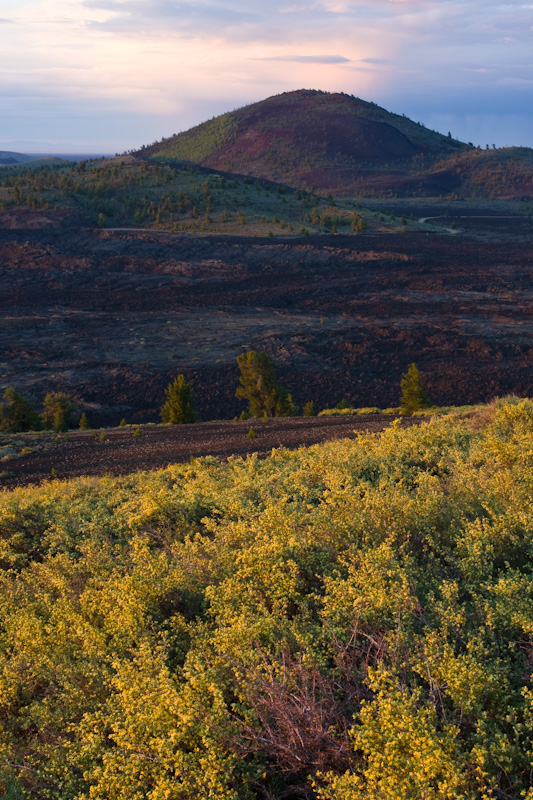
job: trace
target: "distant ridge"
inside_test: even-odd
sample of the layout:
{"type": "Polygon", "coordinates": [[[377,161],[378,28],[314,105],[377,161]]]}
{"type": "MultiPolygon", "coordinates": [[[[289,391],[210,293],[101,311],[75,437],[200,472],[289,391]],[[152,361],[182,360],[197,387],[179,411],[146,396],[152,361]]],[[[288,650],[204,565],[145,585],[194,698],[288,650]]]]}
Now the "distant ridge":
{"type": "Polygon", "coordinates": [[[29,155],[7,151],[0,151],[0,167],[6,167],[10,168],[16,172],[20,172],[21,169],[38,169],[45,166],[59,166],[68,163],[64,158],[54,155],[43,155],[39,154],[29,155]]]}
{"type": "Polygon", "coordinates": [[[386,184],[396,184],[406,190],[413,179],[414,166],[427,166],[474,147],[430,130],[404,116],[393,114],[375,104],[347,95],[304,89],[278,95],[217,117],[182,133],[141,149],[137,154],[142,157],[187,162],[226,172],[243,174],[281,182],[300,188],[349,192],[357,189],[361,183],[370,179],[379,182],[386,173],[386,184]]]}
{"type": "Polygon", "coordinates": [[[104,158],[109,158],[110,154],[94,153],[96,154],[89,153],[82,154],[72,153],[34,153],[30,155],[11,151],[0,151],[0,166],[20,167],[25,166],[38,167],[46,165],[59,165],[68,162],[74,162],[98,160],[104,158]]]}
{"type": "Polygon", "coordinates": [[[7,151],[0,151],[0,165],[9,165],[29,162],[35,159],[31,156],[17,152],[7,151]]]}

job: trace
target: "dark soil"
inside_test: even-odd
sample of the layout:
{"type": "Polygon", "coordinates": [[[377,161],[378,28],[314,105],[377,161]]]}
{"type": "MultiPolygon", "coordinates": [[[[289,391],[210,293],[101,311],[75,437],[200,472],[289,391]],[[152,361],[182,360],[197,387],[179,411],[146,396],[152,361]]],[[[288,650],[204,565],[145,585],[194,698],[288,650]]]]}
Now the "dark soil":
{"type": "MultiPolygon", "coordinates": [[[[43,481],[55,477],[65,479],[83,475],[126,474],[139,470],[154,470],[172,463],[187,461],[192,457],[211,455],[223,458],[233,455],[243,456],[253,452],[265,454],[278,447],[295,448],[335,439],[352,438],[359,433],[381,431],[392,424],[394,418],[390,416],[350,416],[309,418],[279,418],[264,422],[257,420],[230,422],[213,422],[176,426],[150,426],[142,428],[142,436],[137,436],[132,428],[118,428],[105,431],[105,441],[101,441],[99,432],[77,432],[69,434],[67,439],[50,434],[20,435],[16,438],[34,449],[32,453],[4,462],[4,477],[0,479],[0,487],[10,489],[43,481]],[[247,434],[251,427],[256,434],[256,439],[248,438],[247,434]]],[[[418,424],[422,418],[402,418],[402,425],[418,424]]]]}
{"type": "Polygon", "coordinates": [[[300,406],[312,399],[317,409],[335,405],[344,396],[351,406],[398,406],[400,377],[413,360],[424,375],[430,395],[436,404],[478,403],[506,393],[533,393],[533,275],[532,220],[514,206],[507,213],[463,203],[414,203],[401,205],[382,202],[383,210],[408,217],[440,216],[439,223],[458,227],[458,235],[438,234],[428,220],[426,233],[383,234],[272,239],[94,231],[82,228],[74,218],[31,212],[0,215],[0,387],[13,386],[39,404],[48,391],[67,391],[87,413],[92,425],[157,421],[166,386],[181,371],[193,383],[198,410],[203,420],[235,417],[244,407],[234,398],[239,376],[235,357],[246,349],[265,349],[274,358],[280,380],[300,406]]]}

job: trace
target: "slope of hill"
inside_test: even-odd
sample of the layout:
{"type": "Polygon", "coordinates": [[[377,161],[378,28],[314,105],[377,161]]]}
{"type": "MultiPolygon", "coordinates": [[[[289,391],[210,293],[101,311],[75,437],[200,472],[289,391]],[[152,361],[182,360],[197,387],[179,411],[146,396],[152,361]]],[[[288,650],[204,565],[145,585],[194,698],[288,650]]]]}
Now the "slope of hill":
{"type": "Polygon", "coordinates": [[[186,161],[233,173],[241,173],[283,182],[296,187],[340,191],[353,190],[366,172],[397,170],[402,175],[414,159],[422,157],[429,163],[464,150],[470,146],[430,130],[408,118],[390,113],[375,104],[348,95],[309,90],[300,90],[279,95],[223,115],[139,151],[139,155],[158,159],[186,161]]]}
{"type": "Polygon", "coordinates": [[[457,189],[463,196],[478,197],[497,197],[501,199],[509,199],[533,196],[533,149],[522,147],[510,147],[490,150],[476,149],[455,154],[442,162],[435,165],[431,177],[447,182],[451,190],[457,189]]]}
{"type": "Polygon", "coordinates": [[[30,220],[24,212],[28,209],[54,210],[60,214],[77,212],[87,224],[112,228],[137,228],[204,234],[221,233],[243,236],[291,236],[309,233],[391,231],[400,230],[402,223],[364,209],[357,203],[323,198],[267,181],[237,175],[232,178],[202,167],[146,162],[130,156],[73,164],[61,160],[15,165],[0,172],[0,211],[10,212],[0,220],[0,227],[41,224],[34,217],[30,220]]]}
{"type": "Polygon", "coordinates": [[[338,196],[355,194],[361,197],[390,196],[528,197],[533,195],[533,150],[526,148],[482,150],[426,128],[422,124],[389,112],[375,104],[351,96],[311,90],[300,90],[279,95],[220,116],[184,132],[141,149],[138,156],[158,161],[184,162],[235,174],[242,174],[281,182],[294,187],[338,196]]]}

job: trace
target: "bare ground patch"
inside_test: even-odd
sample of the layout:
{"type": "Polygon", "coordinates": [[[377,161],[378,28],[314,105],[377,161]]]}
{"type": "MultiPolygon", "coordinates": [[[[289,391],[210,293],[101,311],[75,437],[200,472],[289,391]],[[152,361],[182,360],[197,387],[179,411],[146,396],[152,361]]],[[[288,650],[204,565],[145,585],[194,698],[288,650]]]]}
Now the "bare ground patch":
{"type": "MultiPolygon", "coordinates": [[[[100,431],[72,432],[66,437],[57,437],[53,434],[17,434],[17,442],[34,451],[4,462],[0,486],[7,489],[38,483],[54,478],[65,479],[82,476],[121,475],[141,470],[156,470],[172,463],[188,461],[191,457],[214,456],[224,459],[232,455],[243,456],[255,452],[263,455],[278,447],[296,448],[336,439],[353,438],[360,433],[379,432],[392,425],[393,417],[375,415],[346,417],[280,418],[263,422],[259,420],[211,422],[177,426],[146,426],[140,429],[142,434],[136,436],[134,426],[105,430],[105,440],[100,440],[100,431]],[[251,426],[258,436],[250,440],[246,435],[251,426]]],[[[402,418],[402,425],[406,426],[419,423],[420,419],[402,418]]]]}

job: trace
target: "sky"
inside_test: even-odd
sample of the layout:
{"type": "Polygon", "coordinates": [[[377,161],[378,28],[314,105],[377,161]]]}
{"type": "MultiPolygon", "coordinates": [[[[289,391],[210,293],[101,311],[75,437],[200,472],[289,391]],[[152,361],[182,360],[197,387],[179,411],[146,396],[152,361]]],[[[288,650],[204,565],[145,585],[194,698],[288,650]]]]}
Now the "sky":
{"type": "Polygon", "coordinates": [[[0,0],[0,149],[31,153],[121,153],[183,130],[219,114],[279,93],[302,88],[341,91],[373,102],[461,140],[484,146],[533,145],[533,3],[507,0],[0,0]]]}

